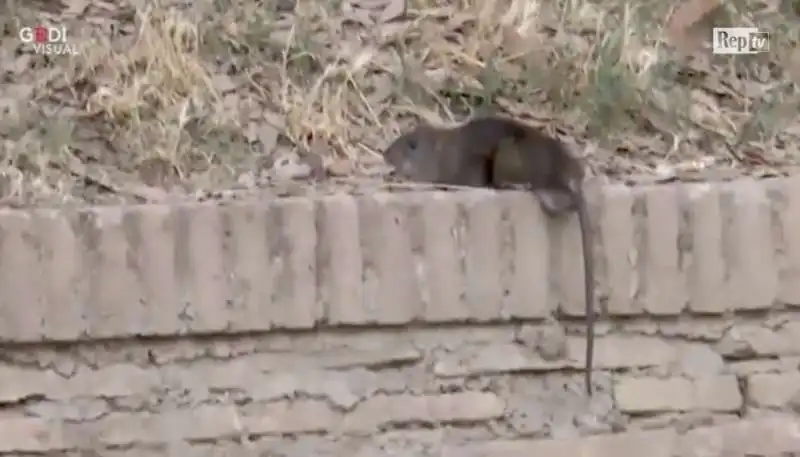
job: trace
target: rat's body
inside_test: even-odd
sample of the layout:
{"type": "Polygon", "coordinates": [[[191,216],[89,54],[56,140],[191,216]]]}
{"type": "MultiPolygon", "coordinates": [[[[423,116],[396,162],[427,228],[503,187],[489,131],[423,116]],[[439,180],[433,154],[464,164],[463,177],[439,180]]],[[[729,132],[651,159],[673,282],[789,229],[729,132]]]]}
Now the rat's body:
{"type": "Polygon", "coordinates": [[[594,277],[591,233],[583,191],[584,170],[580,160],[570,154],[561,142],[524,123],[511,119],[493,116],[477,118],[455,128],[438,128],[423,124],[394,141],[384,153],[385,160],[394,167],[397,176],[413,181],[465,186],[501,188],[516,185],[526,185],[537,195],[544,210],[552,217],[574,211],[578,213],[581,232],[584,263],[587,334],[586,363],[586,387],[588,395],[592,393],[591,373],[593,364],[595,311],[593,303],[594,293],[594,277]]]}

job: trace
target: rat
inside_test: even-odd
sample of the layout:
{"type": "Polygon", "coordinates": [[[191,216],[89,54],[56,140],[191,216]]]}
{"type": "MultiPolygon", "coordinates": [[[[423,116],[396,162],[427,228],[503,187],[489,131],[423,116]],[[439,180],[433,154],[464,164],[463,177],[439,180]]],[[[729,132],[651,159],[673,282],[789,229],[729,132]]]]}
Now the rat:
{"type": "Polygon", "coordinates": [[[593,243],[583,185],[585,174],[582,161],[571,154],[562,142],[523,122],[509,118],[493,115],[475,118],[461,125],[449,128],[433,126],[423,123],[397,138],[384,152],[384,160],[394,168],[394,176],[411,181],[462,186],[501,188],[523,185],[531,190],[548,216],[555,217],[577,211],[581,233],[585,282],[585,307],[587,330],[585,372],[586,392],[591,397],[595,331],[593,243]]]}

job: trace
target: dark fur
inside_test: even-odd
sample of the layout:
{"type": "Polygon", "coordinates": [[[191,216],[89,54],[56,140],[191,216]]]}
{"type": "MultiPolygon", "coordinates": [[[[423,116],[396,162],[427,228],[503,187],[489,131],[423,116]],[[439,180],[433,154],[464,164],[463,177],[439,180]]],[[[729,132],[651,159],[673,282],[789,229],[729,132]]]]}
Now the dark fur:
{"type": "Polygon", "coordinates": [[[394,167],[397,177],[413,181],[465,186],[502,188],[514,185],[527,185],[537,197],[547,214],[555,216],[574,211],[578,213],[582,242],[585,278],[585,297],[587,332],[586,363],[586,391],[591,396],[595,331],[594,286],[594,266],[592,250],[592,237],[583,190],[584,171],[581,161],[569,153],[561,142],[522,122],[497,116],[488,116],[474,119],[460,126],[452,128],[438,128],[423,124],[394,141],[384,153],[385,160],[394,167]]]}

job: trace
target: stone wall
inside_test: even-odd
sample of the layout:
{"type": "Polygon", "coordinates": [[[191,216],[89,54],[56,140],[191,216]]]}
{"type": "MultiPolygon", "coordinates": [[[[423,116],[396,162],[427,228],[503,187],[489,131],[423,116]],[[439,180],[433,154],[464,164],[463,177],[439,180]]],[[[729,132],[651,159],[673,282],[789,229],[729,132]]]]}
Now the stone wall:
{"type": "Polygon", "coordinates": [[[548,220],[528,193],[491,191],[378,193],[366,196],[289,197],[268,201],[117,208],[0,210],[0,455],[105,456],[377,456],[508,457],[546,455],[621,457],[776,455],[800,452],[800,176],[789,179],[643,187],[604,186],[590,191],[600,300],[606,300],[611,315],[599,325],[594,397],[587,399],[583,387],[584,339],[581,251],[576,220],[548,220]]]}

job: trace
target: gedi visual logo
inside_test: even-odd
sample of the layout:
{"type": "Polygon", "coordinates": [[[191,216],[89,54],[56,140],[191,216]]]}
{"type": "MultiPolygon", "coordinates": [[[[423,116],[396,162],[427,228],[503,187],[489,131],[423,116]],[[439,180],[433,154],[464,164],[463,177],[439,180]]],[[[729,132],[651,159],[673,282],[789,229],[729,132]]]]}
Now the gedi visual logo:
{"type": "Polygon", "coordinates": [[[49,27],[39,25],[32,27],[24,27],[19,30],[19,37],[22,42],[33,47],[33,51],[37,54],[54,55],[78,55],[77,45],[68,41],[67,34],[67,30],[65,26],[49,27]]]}

